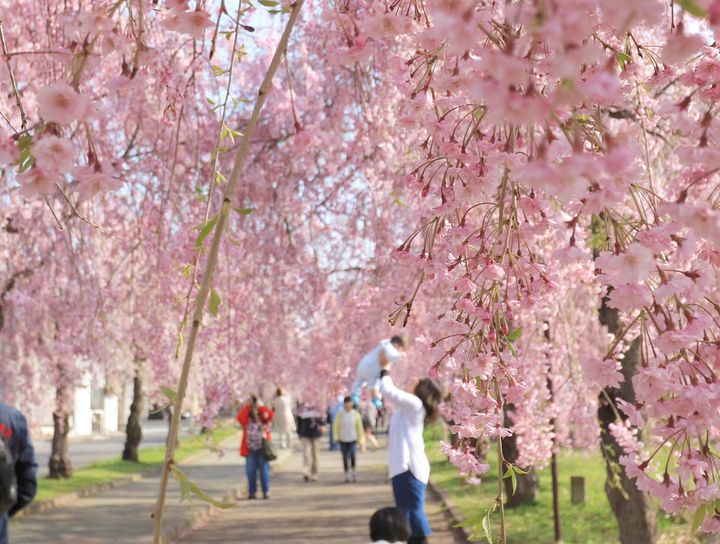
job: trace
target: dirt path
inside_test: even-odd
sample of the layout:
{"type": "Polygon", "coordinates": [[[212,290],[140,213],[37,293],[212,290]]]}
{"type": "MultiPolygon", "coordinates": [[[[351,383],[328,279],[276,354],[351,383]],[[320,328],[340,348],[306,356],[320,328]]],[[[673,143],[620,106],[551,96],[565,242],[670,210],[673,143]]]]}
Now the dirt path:
{"type": "MultiPolygon", "coordinates": [[[[342,544],[369,542],[368,522],[371,515],[377,508],[393,505],[392,491],[385,472],[386,449],[382,448],[375,452],[358,455],[358,482],[350,484],[344,482],[340,452],[321,451],[320,476],[318,482],[304,482],[302,476],[302,454],[297,450],[280,468],[276,468],[272,478],[270,500],[239,500],[236,508],[218,514],[180,539],[181,543],[206,544],[254,543],[273,544],[335,543],[342,544]]],[[[439,504],[428,498],[427,510],[434,533],[430,539],[431,544],[457,544],[464,541],[453,535],[439,504]]]]}

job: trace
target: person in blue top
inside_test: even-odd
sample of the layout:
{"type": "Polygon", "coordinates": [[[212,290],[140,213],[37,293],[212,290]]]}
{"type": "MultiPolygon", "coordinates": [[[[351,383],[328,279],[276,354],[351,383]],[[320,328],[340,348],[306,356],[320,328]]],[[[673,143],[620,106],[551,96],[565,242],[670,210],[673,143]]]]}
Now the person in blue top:
{"type": "Polygon", "coordinates": [[[0,403],[0,437],[6,444],[14,461],[17,484],[17,500],[10,510],[3,513],[0,528],[0,544],[8,544],[8,519],[20,510],[31,503],[35,496],[37,488],[37,465],[31,440],[25,416],[18,410],[8,405],[0,403]]]}
{"type": "Polygon", "coordinates": [[[330,403],[327,410],[327,421],[329,428],[329,451],[335,451],[340,449],[340,445],[334,434],[333,429],[335,418],[339,412],[343,409],[344,405],[343,397],[339,395],[335,403],[330,403]]]}

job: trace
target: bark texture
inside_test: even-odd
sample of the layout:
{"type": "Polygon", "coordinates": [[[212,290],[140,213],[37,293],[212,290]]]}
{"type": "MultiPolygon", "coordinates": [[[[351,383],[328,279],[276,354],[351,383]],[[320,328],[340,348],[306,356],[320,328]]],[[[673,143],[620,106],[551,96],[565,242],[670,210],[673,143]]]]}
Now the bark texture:
{"type": "Polygon", "coordinates": [[[69,416],[67,408],[68,400],[68,390],[66,386],[57,389],[56,396],[56,409],[53,414],[53,420],[54,426],[49,465],[49,477],[54,479],[69,478],[72,476],[73,470],[69,452],[68,434],[70,429],[69,422],[69,416]]]}
{"type": "Polygon", "coordinates": [[[143,398],[143,387],[139,361],[136,361],[136,369],[133,381],[133,399],[131,405],[126,427],[126,439],[124,449],[122,455],[123,460],[135,462],[139,462],[138,452],[142,437],[142,416],[144,403],[143,398]]]}
{"type": "MultiPolygon", "coordinates": [[[[617,421],[617,414],[601,394],[598,412],[598,418],[601,429],[601,447],[606,466],[607,478],[605,488],[608,499],[619,526],[621,544],[653,544],[657,537],[656,511],[649,495],[639,491],[633,481],[627,478],[618,458],[624,453],[610,432],[609,425],[617,421]]],[[[640,363],[640,340],[635,338],[622,361],[622,372],[625,378],[619,389],[611,388],[606,389],[606,393],[612,400],[621,399],[631,403],[636,401],[631,379],[640,363]]],[[[607,307],[607,296],[603,301],[599,314],[600,322],[608,327],[609,331],[615,335],[622,333],[618,311],[607,307]]]]}
{"type": "MultiPolygon", "coordinates": [[[[512,481],[509,477],[504,479],[506,502],[505,504],[507,508],[513,508],[527,503],[531,503],[537,500],[539,491],[539,483],[538,476],[533,467],[518,467],[527,472],[527,474],[517,474],[517,486],[513,494],[512,481]]],[[[503,455],[506,461],[516,466],[519,453],[516,434],[510,436],[502,438],[502,443],[503,455]]],[[[514,408],[512,404],[507,404],[505,407],[505,426],[512,427],[512,423],[510,415],[514,408]]]]}

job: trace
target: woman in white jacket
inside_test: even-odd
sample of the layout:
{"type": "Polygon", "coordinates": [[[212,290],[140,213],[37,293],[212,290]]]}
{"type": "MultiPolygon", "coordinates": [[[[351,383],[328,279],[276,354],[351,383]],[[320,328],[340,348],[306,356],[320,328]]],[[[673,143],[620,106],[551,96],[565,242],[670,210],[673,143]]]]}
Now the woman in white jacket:
{"type": "Polygon", "coordinates": [[[436,382],[428,378],[421,379],[414,388],[412,393],[401,390],[394,385],[387,369],[383,369],[380,374],[380,390],[385,399],[394,404],[396,410],[390,422],[388,442],[389,466],[389,473],[392,480],[393,492],[396,504],[405,513],[411,528],[411,537],[408,544],[421,544],[426,542],[431,530],[424,511],[426,487],[429,479],[430,467],[429,461],[425,453],[423,433],[425,424],[436,420],[439,415],[439,408],[442,398],[441,388],[436,382]]]}
{"type": "Polygon", "coordinates": [[[272,408],[275,414],[274,423],[275,431],[279,438],[280,448],[292,448],[292,435],[296,429],[295,418],[292,411],[292,402],[290,397],[282,387],[278,387],[272,404],[272,408]]]}

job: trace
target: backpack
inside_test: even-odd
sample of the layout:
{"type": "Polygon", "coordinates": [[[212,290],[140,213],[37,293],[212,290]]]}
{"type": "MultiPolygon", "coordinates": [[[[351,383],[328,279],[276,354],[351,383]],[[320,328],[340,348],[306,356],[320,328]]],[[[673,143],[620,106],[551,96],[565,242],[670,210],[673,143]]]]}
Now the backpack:
{"type": "MultiPolygon", "coordinates": [[[[17,478],[15,470],[15,463],[9,447],[4,438],[0,438],[0,514],[5,514],[9,512],[17,502],[18,497],[17,482],[17,478]]],[[[5,427],[5,424],[0,424],[0,428],[5,427]]],[[[10,433],[5,434],[7,437],[10,433]]]]}

